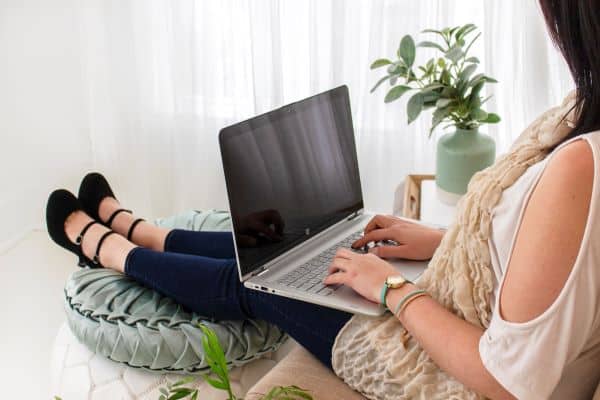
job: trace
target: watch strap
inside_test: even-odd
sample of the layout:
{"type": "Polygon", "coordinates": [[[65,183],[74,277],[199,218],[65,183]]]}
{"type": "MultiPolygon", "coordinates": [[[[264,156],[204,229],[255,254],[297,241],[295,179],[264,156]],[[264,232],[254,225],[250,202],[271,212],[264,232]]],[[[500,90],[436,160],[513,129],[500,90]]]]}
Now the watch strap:
{"type": "Polygon", "coordinates": [[[387,308],[385,300],[389,287],[386,278],[386,280],[384,283],[380,292],[380,304],[387,308]]]}

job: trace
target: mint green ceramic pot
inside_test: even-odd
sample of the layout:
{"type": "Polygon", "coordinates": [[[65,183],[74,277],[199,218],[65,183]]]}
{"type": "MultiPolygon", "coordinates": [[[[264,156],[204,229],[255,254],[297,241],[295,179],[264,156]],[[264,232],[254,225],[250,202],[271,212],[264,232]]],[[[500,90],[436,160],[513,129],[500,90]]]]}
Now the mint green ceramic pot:
{"type": "Polygon", "coordinates": [[[495,159],[496,146],[494,140],[489,136],[481,133],[477,130],[466,130],[457,128],[455,132],[443,135],[439,140],[437,146],[436,177],[436,183],[440,199],[447,203],[454,204],[467,190],[467,186],[472,176],[477,172],[493,164],[495,159]]]}

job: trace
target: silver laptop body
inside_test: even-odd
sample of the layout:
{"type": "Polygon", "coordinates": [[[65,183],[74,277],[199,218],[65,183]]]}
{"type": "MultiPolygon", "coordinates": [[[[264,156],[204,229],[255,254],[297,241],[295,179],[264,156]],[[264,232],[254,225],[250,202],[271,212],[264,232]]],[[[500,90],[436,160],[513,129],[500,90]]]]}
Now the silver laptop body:
{"type": "MultiPolygon", "coordinates": [[[[362,234],[364,228],[372,216],[364,212],[356,149],[347,86],[342,86],[220,130],[219,139],[233,226],[237,265],[241,281],[249,288],[349,312],[376,316],[385,313],[384,308],[365,299],[346,286],[326,286],[322,284],[336,250],[340,247],[347,247],[362,234]]],[[[391,262],[407,279],[416,280],[427,266],[427,262],[396,260],[391,262]]]]}

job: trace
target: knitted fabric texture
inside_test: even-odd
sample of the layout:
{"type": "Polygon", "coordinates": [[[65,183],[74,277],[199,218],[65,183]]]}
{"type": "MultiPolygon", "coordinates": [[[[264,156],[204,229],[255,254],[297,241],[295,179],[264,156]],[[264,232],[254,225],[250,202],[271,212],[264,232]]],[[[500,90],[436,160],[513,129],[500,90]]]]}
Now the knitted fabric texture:
{"type": "MultiPolygon", "coordinates": [[[[418,286],[424,289],[445,308],[469,322],[484,329],[488,327],[491,316],[490,302],[494,287],[494,283],[488,244],[491,228],[491,214],[506,188],[510,187],[529,167],[545,158],[553,147],[563,141],[572,130],[568,121],[572,120],[575,93],[571,93],[560,106],[551,109],[540,116],[520,135],[507,154],[501,157],[490,167],[476,174],[470,181],[467,193],[460,201],[457,207],[457,217],[449,228],[419,282],[418,286]]],[[[354,316],[339,333],[334,344],[332,359],[334,371],[351,387],[371,399],[479,399],[478,395],[440,369],[406,331],[396,318],[388,314],[377,318],[362,316],[354,316]]]]}

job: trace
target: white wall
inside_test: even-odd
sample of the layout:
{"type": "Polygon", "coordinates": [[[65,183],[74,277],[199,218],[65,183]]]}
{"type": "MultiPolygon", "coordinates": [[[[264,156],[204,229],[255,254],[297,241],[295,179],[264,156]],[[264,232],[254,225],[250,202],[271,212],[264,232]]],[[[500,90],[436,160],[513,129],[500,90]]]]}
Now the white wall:
{"type": "Polygon", "coordinates": [[[91,165],[91,150],[88,134],[83,134],[87,127],[86,107],[84,103],[84,88],[82,84],[79,42],[79,28],[76,16],[77,0],[0,0],[0,225],[0,250],[7,245],[7,240],[31,228],[40,226],[47,196],[51,190],[57,187],[66,187],[75,190],[81,176],[91,165]]]}

